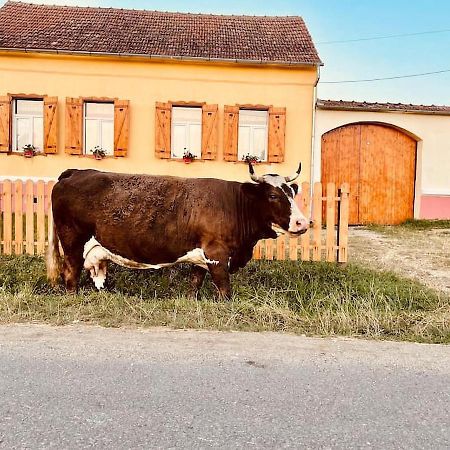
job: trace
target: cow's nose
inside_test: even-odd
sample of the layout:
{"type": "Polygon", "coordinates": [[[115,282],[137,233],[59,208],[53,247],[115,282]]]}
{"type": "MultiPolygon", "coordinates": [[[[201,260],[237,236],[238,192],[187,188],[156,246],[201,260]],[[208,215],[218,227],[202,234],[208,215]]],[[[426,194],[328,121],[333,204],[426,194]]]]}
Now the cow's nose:
{"type": "Polygon", "coordinates": [[[297,220],[296,223],[297,226],[300,227],[307,227],[307,221],[303,220],[297,220]]]}

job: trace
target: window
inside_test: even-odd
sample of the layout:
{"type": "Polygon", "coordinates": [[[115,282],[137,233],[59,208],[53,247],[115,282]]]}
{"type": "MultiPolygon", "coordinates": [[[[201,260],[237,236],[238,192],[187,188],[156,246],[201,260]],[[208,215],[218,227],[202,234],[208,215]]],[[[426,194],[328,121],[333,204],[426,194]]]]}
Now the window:
{"type": "Polygon", "coordinates": [[[172,108],[171,151],[171,158],[182,158],[185,151],[188,151],[200,159],[202,155],[202,107],[175,107],[172,108]]]}
{"type": "Polygon", "coordinates": [[[239,112],[238,147],[238,160],[242,160],[247,155],[257,156],[262,161],[267,161],[268,135],[268,110],[249,110],[241,109],[239,112]]]}
{"type": "Polygon", "coordinates": [[[286,107],[276,107],[272,105],[265,107],[258,105],[253,106],[247,105],[224,105],[224,124],[223,155],[225,161],[241,161],[248,153],[252,156],[257,156],[262,161],[270,163],[279,163],[284,161],[286,130],[286,107]]]}
{"type": "Polygon", "coordinates": [[[98,146],[104,150],[106,155],[114,155],[114,103],[84,102],[84,154],[90,154],[92,149],[98,146]]]}
{"type": "Polygon", "coordinates": [[[43,151],[43,130],[44,126],[43,122],[44,104],[43,99],[22,99],[18,98],[13,100],[13,126],[12,152],[23,152],[23,147],[26,145],[33,145],[37,151],[43,151]]]}

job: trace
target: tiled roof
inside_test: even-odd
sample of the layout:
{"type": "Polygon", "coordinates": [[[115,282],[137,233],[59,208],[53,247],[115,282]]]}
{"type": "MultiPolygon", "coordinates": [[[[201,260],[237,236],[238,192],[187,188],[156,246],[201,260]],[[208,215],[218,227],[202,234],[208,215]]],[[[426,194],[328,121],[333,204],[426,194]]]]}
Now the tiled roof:
{"type": "Polygon", "coordinates": [[[450,106],[424,105],[420,105],[397,103],[362,102],[355,101],[333,100],[322,100],[318,99],[316,105],[318,109],[337,110],[354,110],[363,111],[386,112],[407,112],[412,113],[433,114],[450,115],[450,106]]]}
{"type": "Polygon", "coordinates": [[[41,5],[9,1],[0,10],[0,49],[10,49],[88,53],[136,55],[168,58],[221,60],[243,62],[317,65],[321,62],[303,19],[295,16],[279,17],[214,15],[177,13],[153,11],[41,5]]]}

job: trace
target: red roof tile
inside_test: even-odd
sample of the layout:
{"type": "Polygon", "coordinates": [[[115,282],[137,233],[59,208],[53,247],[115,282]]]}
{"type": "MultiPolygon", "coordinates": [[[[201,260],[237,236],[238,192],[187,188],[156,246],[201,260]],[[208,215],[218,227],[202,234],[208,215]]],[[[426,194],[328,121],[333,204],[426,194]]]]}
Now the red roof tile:
{"type": "Polygon", "coordinates": [[[248,62],[317,65],[321,63],[309,33],[302,18],[293,16],[281,17],[208,15],[136,10],[40,5],[8,1],[0,10],[0,49],[19,49],[81,53],[126,54],[170,58],[225,60],[248,62]]]}
{"type": "Polygon", "coordinates": [[[318,109],[337,110],[355,110],[364,111],[387,112],[402,112],[450,115],[450,106],[425,105],[421,105],[397,103],[361,102],[355,101],[333,100],[324,100],[318,99],[316,105],[318,109]]]}

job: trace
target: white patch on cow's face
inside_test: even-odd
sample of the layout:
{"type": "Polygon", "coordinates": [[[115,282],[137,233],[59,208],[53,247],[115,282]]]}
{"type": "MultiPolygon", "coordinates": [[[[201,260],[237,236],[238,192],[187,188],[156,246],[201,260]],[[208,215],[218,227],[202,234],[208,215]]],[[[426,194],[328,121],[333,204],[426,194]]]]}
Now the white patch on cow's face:
{"type": "Polygon", "coordinates": [[[202,248],[197,248],[192,250],[172,263],[150,264],[136,262],[123,257],[119,255],[114,254],[104,247],[93,237],[85,244],[83,253],[84,263],[84,268],[90,272],[93,281],[98,290],[104,287],[104,283],[106,279],[106,261],[111,261],[124,267],[136,269],[159,269],[172,266],[179,263],[192,263],[208,270],[208,264],[218,265],[219,261],[208,259],[202,248]]]}
{"type": "Polygon", "coordinates": [[[277,175],[263,175],[263,181],[273,186],[281,189],[288,199],[290,203],[291,208],[291,212],[289,222],[289,226],[288,230],[284,230],[275,224],[272,227],[277,234],[281,234],[281,230],[284,234],[287,231],[294,234],[300,234],[305,232],[309,227],[309,220],[303,215],[294,199],[296,194],[293,188],[287,184],[284,177],[277,175]],[[287,187],[292,191],[292,197],[288,196],[283,189],[283,185],[287,187]]]}

